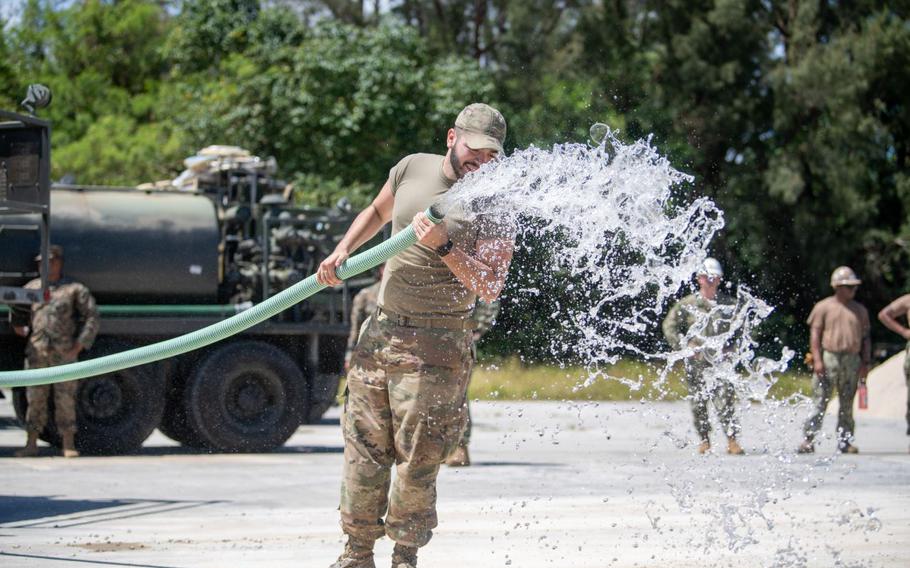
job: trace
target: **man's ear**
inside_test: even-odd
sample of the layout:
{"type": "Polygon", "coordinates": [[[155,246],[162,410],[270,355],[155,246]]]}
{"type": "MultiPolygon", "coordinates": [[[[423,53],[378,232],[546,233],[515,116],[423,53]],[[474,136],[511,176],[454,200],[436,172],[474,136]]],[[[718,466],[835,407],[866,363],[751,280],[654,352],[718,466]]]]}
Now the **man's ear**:
{"type": "Polygon", "coordinates": [[[451,149],[454,147],[457,136],[456,130],[454,128],[450,128],[447,133],[447,140],[446,138],[447,148],[451,149]]]}

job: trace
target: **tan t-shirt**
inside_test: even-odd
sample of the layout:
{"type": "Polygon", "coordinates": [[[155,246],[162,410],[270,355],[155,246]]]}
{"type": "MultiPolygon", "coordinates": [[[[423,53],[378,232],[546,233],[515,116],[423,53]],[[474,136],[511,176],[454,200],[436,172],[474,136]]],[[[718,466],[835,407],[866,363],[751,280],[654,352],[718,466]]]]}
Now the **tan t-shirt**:
{"type": "MultiPolygon", "coordinates": [[[[432,248],[418,243],[387,261],[379,296],[379,306],[390,312],[414,318],[465,319],[471,316],[477,296],[461,283],[432,248]]],[[[454,181],[445,177],[442,169],[444,156],[429,154],[413,154],[404,158],[390,170],[389,180],[394,198],[392,221],[392,235],[408,227],[416,213],[423,211],[436,202],[454,185],[454,181]]],[[[446,215],[444,222],[455,247],[469,253],[474,251],[477,240],[501,237],[494,225],[478,219],[466,222],[463,209],[456,205],[446,215]]]]}
{"type": "Polygon", "coordinates": [[[807,321],[810,327],[821,331],[822,347],[825,351],[840,353],[844,352],[857,354],[861,352],[863,338],[869,333],[870,323],[867,309],[854,299],[845,305],[832,296],[817,303],[814,307],[807,321]]]}

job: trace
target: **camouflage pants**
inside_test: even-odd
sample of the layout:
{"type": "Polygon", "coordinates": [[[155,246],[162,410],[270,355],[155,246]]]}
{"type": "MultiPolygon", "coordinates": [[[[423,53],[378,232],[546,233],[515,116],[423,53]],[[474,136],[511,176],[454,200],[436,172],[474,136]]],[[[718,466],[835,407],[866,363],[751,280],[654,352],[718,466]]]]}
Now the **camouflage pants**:
{"type": "MultiPolygon", "coordinates": [[[[49,385],[29,386],[26,390],[28,405],[26,413],[26,426],[29,431],[39,433],[44,429],[49,419],[49,399],[52,393],[54,402],[54,418],[57,429],[60,434],[75,434],[77,429],[76,416],[76,398],[78,386],[78,381],[68,381],[49,385]]],[[[64,364],[70,362],[58,356],[52,355],[48,357],[29,357],[28,362],[28,368],[42,368],[64,364]]]]}
{"type": "Polygon", "coordinates": [[[734,439],[740,434],[740,427],[735,415],[735,391],[731,382],[723,380],[717,380],[712,384],[706,380],[706,374],[710,369],[710,364],[700,361],[691,360],[686,362],[686,377],[695,429],[702,441],[708,441],[711,428],[708,411],[708,403],[713,402],[725,434],[729,438],[734,439]]]}
{"type": "Polygon", "coordinates": [[[472,363],[470,351],[471,335],[469,331],[404,327],[392,324],[384,314],[373,314],[355,347],[348,376],[342,427],[345,441],[343,479],[341,493],[341,522],[345,533],[361,540],[374,540],[386,534],[398,543],[410,546],[422,546],[428,542],[437,523],[436,505],[436,478],[441,464],[459,442],[466,421],[466,389],[472,363]],[[393,484],[390,475],[394,464],[397,474],[393,484]]]}
{"type": "Polygon", "coordinates": [[[853,417],[853,402],[858,384],[858,373],[861,362],[859,354],[823,351],[823,361],[826,372],[823,376],[813,375],[813,391],[814,407],[812,413],[806,423],[804,429],[806,439],[812,441],[818,433],[821,428],[826,409],[835,388],[837,389],[839,401],[837,432],[839,443],[852,443],[855,425],[853,417]]]}

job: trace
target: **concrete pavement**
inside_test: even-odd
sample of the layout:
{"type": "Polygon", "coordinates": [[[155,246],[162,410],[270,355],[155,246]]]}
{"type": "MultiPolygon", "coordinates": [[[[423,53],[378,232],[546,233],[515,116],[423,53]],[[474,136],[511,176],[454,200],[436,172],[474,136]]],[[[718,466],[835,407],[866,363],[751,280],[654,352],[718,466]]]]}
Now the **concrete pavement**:
{"type": "MultiPolygon", "coordinates": [[[[744,458],[725,455],[721,438],[715,435],[716,454],[697,456],[686,403],[618,403],[474,403],[473,467],[441,471],[439,487],[439,528],[419,559],[422,567],[504,566],[641,567],[736,566],[793,567],[905,567],[910,565],[910,458],[903,420],[859,416],[857,423],[859,456],[835,456],[830,438],[813,456],[794,456],[805,408],[752,406],[744,414],[744,458]]],[[[253,455],[211,455],[186,451],[156,432],[139,455],[69,459],[53,457],[14,459],[11,452],[24,441],[7,401],[0,401],[0,566],[53,568],[72,566],[325,568],[343,547],[336,510],[342,458],[337,408],[319,425],[301,427],[285,447],[273,453],[253,455]]],[[[387,566],[391,546],[386,538],[377,545],[377,566],[387,566]]],[[[833,434],[834,419],[827,417],[824,430],[833,434]]]]}

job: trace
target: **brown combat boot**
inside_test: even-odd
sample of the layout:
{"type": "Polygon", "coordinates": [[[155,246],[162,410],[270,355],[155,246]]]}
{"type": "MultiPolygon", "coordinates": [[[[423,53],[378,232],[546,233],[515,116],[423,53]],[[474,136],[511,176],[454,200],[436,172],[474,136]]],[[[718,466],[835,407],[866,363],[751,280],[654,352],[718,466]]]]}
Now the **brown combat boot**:
{"type": "Polygon", "coordinates": [[[417,553],[418,549],[415,547],[410,547],[395,543],[394,551],[393,549],[391,568],[416,568],[417,564],[417,553]]]}
{"type": "Polygon", "coordinates": [[[445,460],[445,464],[451,467],[465,467],[471,464],[468,452],[467,444],[460,443],[451,455],[445,460]]]}
{"type": "Polygon", "coordinates": [[[813,442],[807,439],[803,441],[797,450],[797,454],[811,454],[815,451],[813,442]]]}
{"type": "Polygon", "coordinates": [[[68,458],[74,458],[80,456],[80,452],[76,449],[74,439],[75,433],[62,434],[62,453],[63,457],[68,458]]]}
{"type": "Polygon", "coordinates": [[[703,440],[700,444],[698,448],[698,453],[701,454],[705,454],[709,452],[711,447],[710,442],[709,440],[703,440]]]}
{"type": "Polygon", "coordinates": [[[727,453],[733,455],[744,455],[745,453],[743,449],[734,438],[728,438],[728,444],[727,453]]]}
{"type": "Polygon", "coordinates": [[[845,442],[845,443],[839,445],[839,449],[840,453],[849,454],[858,454],[859,452],[858,448],[855,446],[845,442]]]}
{"type": "Polygon", "coordinates": [[[328,568],[375,568],[373,549],[374,542],[357,540],[349,536],[343,554],[328,568]]]}
{"type": "Polygon", "coordinates": [[[37,445],[38,437],[37,432],[28,431],[27,436],[27,441],[24,447],[14,453],[15,457],[33,457],[39,455],[39,449],[37,445]]]}

